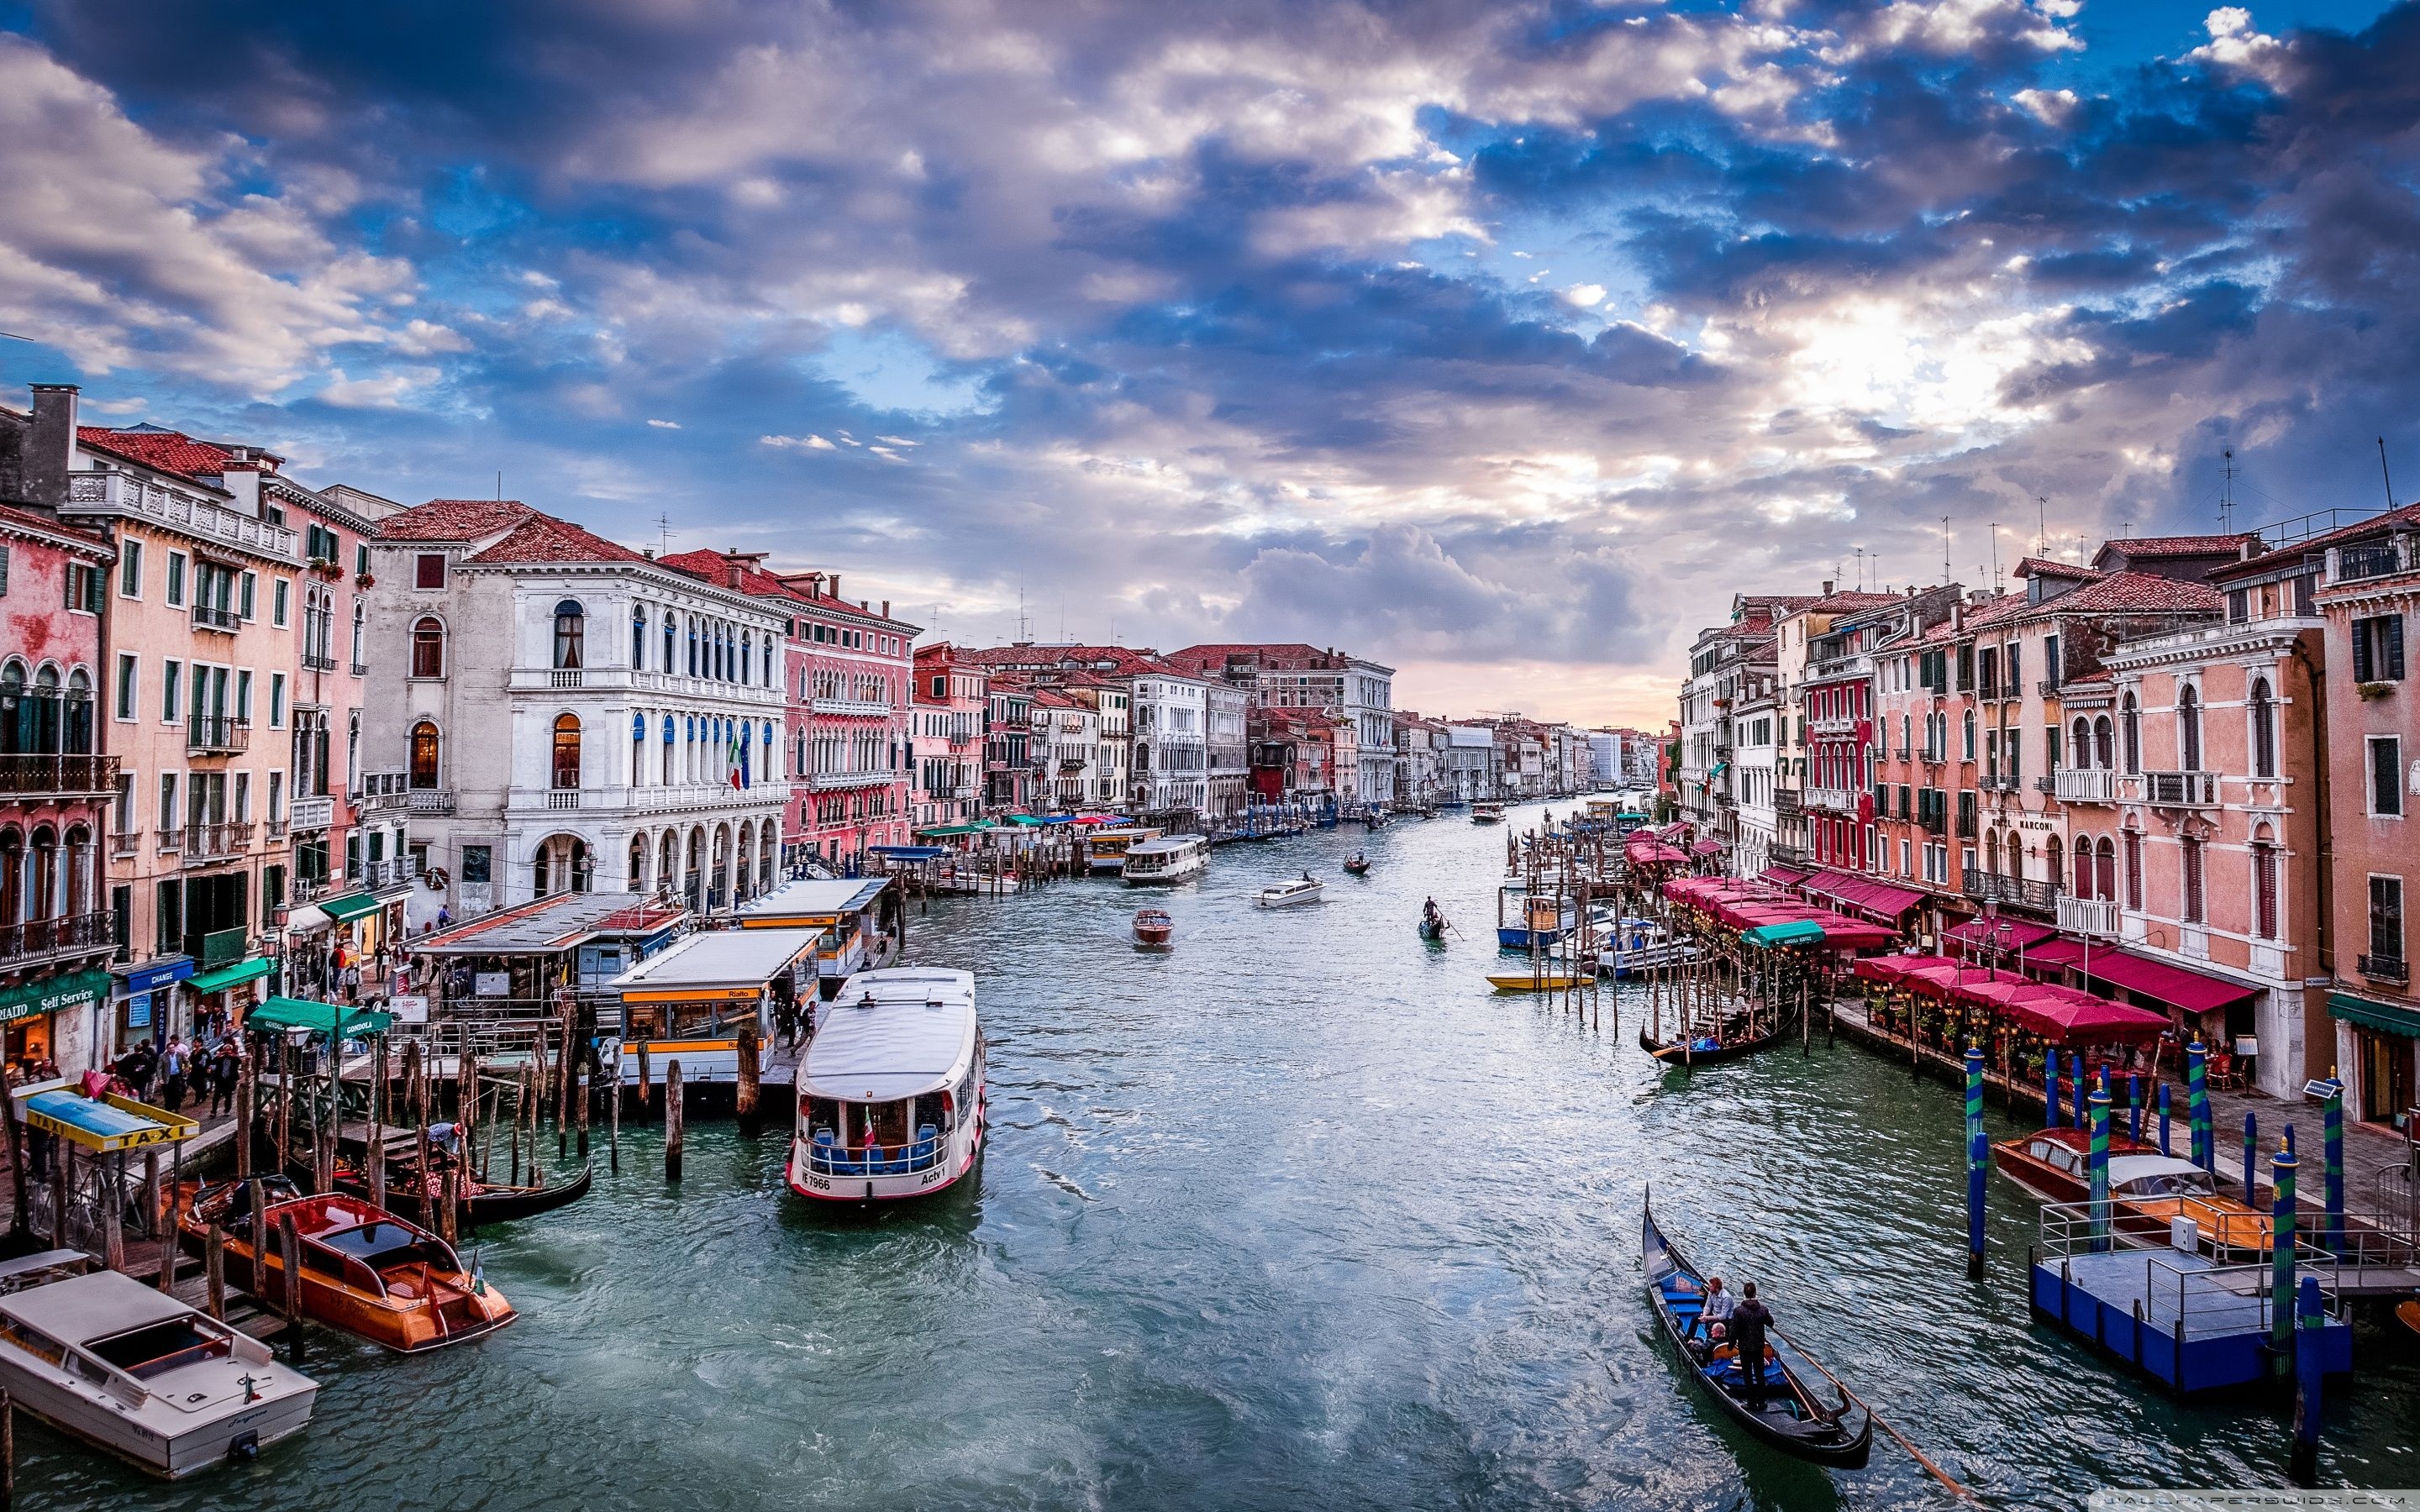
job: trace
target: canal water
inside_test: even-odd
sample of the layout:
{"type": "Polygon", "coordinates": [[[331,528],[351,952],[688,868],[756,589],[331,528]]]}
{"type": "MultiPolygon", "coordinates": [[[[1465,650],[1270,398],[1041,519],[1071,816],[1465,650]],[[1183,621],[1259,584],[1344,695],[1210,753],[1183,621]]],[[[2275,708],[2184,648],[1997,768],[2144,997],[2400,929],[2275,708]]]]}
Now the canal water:
{"type": "MultiPolygon", "coordinates": [[[[1068,882],[1023,898],[945,900],[910,918],[910,959],[973,969],[989,1036],[993,1136],[977,1180],[923,1207],[862,1213],[811,1210],[783,1189],[781,1135],[746,1143],[724,1122],[691,1127],[685,1181],[668,1190],[653,1132],[626,1129],[621,1171],[580,1205],[489,1237],[485,1270],[522,1312],[516,1326],[480,1344],[406,1360],[315,1333],[309,1368],[325,1385],[310,1432],[245,1469],[164,1489],[28,1425],[19,1430],[23,1504],[46,1508],[748,1507],[1937,1507],[1949,1499],[1881,1433],[1866,1472],[1825,1473],[1749,1444],[1692,1394],[1654,1333],[1636,1261],[1642,1197],[1699,1259],[1760,1285],[1781,1322],[1989,1506],[2073,1508],[2095,1487],[2283,1485],[2286,1421],[2272,1403],[2180,1407],[2027,1316],[2022,1277],[2033,1205],[1994,1179],[1988,1278],[1964,1279],[1958,1094],[1842,1041],[1694,1072],[1661,1072],[1635,1043],[1643,999],[1605,997],[1602,1026],[1486,988],[1505,831],[1451,817],[1221,849],[1208,876],[1156,897],[1177,919],[1171,951],[1135,950],[1126,926],[1141,896],[1115,882],[1068,882]],[[1323,904],[1259,912],[1253,890],[1308,868],[1328,881],[1323,904]],[[1443,949],[1418,941],[1413,922],[1432,893],[1462,932],[1443,949]],[[1359,880],[1336,864],[1357,846],[1377,863],[1359,880]]],[[[2409,1340],[2365,1329],[2358,1378],[2330,1409],[2323,1471],[2332,1483],[2420,1485],[2408,1445],[2420,1379],[2409,1340]]]]}

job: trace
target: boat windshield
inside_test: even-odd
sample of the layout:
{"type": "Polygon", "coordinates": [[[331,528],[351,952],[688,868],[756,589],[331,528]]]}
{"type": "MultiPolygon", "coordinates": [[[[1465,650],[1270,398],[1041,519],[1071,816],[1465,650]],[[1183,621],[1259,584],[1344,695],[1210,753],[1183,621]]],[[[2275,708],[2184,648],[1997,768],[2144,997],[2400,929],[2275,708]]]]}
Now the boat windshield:
{"type": "Polygon", "coordinates": [[[232,1349],[229,1338],[203,1331],[189,1318],[174,1318],[91,1342],[85,1346],[90,1353],[138,1380],[147,1380],[188,1365],[228,1356],[232,1349]]]}
{"type": "Polygon", "coordinates": [[[411,1229],[389,1221],[377,1221],[318,1237],[318,1242],[342,1255],[360,1261],[375,1272],[415,1261],[449,1265],[447,1258],[423,1242],[411,1229]]]}
{"type": "Polygon", "coordinates": [[[2201,1171],[2162,1173],[2140,1178],[2125,1184],[2123,1195],[2130,1196],[2163,1197],[2208,1196],[2214,1195],[2214,1185],[2209,1173],[2201,1171]]]}

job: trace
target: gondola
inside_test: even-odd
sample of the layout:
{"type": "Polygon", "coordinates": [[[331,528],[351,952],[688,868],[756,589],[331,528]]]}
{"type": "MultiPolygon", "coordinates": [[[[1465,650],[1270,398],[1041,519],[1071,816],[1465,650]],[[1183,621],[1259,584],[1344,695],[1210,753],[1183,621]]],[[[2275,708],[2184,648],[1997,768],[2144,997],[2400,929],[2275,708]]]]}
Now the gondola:
{"type": "Polygon", "coordinates": [[[1675,1065],[1700,1065],[1740,1058],[1782,1041],[1788,1031],[1793,1015],[1781,1018],[1768,1032],[1756,1038],[1709,1044],[1709,1037],[1699,1035],[1693,1040],[1658,1041],[1649,1026],[1642,1026],[1637,1039],[1641,1048],[1655,1058],[1675,1065]]]}
{"type": "Polygon", "coordinates": [[[1366,856],[1357,853],[1341,863],[1343,871],[1354,875],[1365,875],[1370,870],[1371,864],[1366,856]]]}
{"type": "Polygon", "coordinates": [[[1419,936],[1425,941],[1435,943],[1443,943],[1447,924],[1442,916],[1421,918],[1418,924],[1419,936]]]}
{"type": "MultiPolygon", "coordinates": [[[[575,1176],[551,1185],[499,1186],[471,1181],[460,1211],[459,1222],[465,1230],[535,1216],[575,1202],[589,1193],[593,1180],[593,1165],[584,1165],[575,1176]]],[[[423,1223],[435,1221],[427,1183],[413,1181],[411,1165],[405,1162],[390,1177],[385,1207],[392,1211],[423,1223]]],[[[338,1191],[366,1200],[370,1184],[358,1170],[340,1166],[334,1182],[338,1191]]]]}
{"type": "Polygon", "coordinates": [[[1844,1469],[1862,1469],[1868,1462],[1873,1426],[1870,1411],[1815,1361],[1776,1334],[1769,1335],[1765,1394],[1761,1407],[1752,1407],[1745,1396],[1745,1381],[1735,1362],[1700,1363],[1690,1349],[1705,1290],[1703,1277],[1660,1230],[1652,1215],[1652,1201],[1642,1207],[1641,1244],[1649,1294],[1666,1335],[1698,1384],[1744,1429],[1774,1449],[1817,1464],[1844,1469]],[[1817,1400],[1807,1381],[1819,1375],[1840,1392],[1837,1404],[1827,1408],[1817,1400]]]}

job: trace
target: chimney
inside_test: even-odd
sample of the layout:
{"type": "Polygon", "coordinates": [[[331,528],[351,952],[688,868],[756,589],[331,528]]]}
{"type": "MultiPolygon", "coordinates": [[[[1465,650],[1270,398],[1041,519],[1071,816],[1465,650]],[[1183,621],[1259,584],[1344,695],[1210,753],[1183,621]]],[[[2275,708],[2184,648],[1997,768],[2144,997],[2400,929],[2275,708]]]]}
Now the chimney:
{"type": "Polygon", "coordinates": [[[891,601],[885,600],[881,602],[881,615],[886,619],[890,618],[891,612],[891,601]]]}
{"type": "Polygon", "coordinates": [[[834,573],[830,575],[827,587],[827,591],[836,599],[840,596],[841,579],[839,574],[834,573]]]}
{"type": "Polygon", "coordinates": [[[32,411],[23,465],[23,488],[29,501],[55,510],[67,502],[68,474],[72,468],[77,430],[78,386],[66,384],[31,384],[32,411]]]}
{"type": "Polygon", "coordinates": [[[1951,608],[1950,620],[1953,634],[1963,631],[1964,605],[1962,601],[1953,601],[1951,608]]]}
{"type": "Polygon", "coordinates": [[[1821,595],[1824,597],[1832,596],[1834,590],[1834,579],[1823,579],[1821,584],[1821,595]]]}

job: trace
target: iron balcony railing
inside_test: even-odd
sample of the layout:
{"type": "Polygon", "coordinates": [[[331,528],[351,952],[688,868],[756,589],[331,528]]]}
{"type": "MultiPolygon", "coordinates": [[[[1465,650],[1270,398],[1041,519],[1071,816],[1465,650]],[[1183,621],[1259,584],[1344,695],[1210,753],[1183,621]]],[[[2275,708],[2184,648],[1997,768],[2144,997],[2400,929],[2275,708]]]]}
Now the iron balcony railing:
{"type": "Polygon", "coordinates": [[[2409,968],[2407,960],[2400,956],[2364,954],[2358,957],[2358,969],[2363,976],[2371,980],[2398,983],[2409,982],[2409,968]]]}
{"type": "Polygon", "coordinates": [[[248,748],[251,727],[248,719],[224,715],[197,715],[189,721],[187,748],[189,754],[239,753],[248,748]]]}
{"type": "Polygon", "coordinates": [[[194,629],[232,634],[240,628],[240,621],[237,611],[232,608],[196,602],[192,608],[192,625],[194,629]]]}
{"type": "Polygon", "coordinates": [[[2218,780],[2217,774],[2198,771],[2146,772],[2142,774],[2144,800],[2154,807],[2216,807],[2218,780]]]}
{"type": "Polygon", "coordinates": [[[1798,816],[1804,812],[1804,798],[1798,789],[1776,789],[1773,797],[1773,807],[1777,816],[1798,816]]]}
{"type": "Polygon", "coordinates": [[[30,965],[47,958],[115,948],[115,914],[105,911],[23,921],[0,927],[0,963],[13,967],[30,965]]]}
{"type": "Polygon", "coordinates": [[[2056,883],[1972,871],[1963,877],[1962,889],[1965,896],[1978,902],[1995,901],[2003,905],[2046,914],[2055,913],[2062,891],[2056,883]]]}
{"type": "Polygon", "coordinates": [[[301,664],[303,670],[322,672],[333,671],[336,664],[334,656],[306,650],[301,654],[301,664]]]}
{"type": "Polygon", "coordinates": [[[252,842],[253,825],[248,822],[219,822],[188,825],[184,830],[180,847],[184,862],[188,866],[209,864],[241,853],[252,842]]]}
{"type": "Polygon", "coordinates": [[[0,795],[54,796],[77,794],[105,794],[114,792],[117,782],[120,757],[84,754],[0,754],[0,795]]]}
{"type": "Polygon", "coordinates": [[[2395,544],[2391,541],[2350,545],[2339,548],[2337,554],[2338,565],[2335,580],[2343,581],[2363,579],[2391,575],[2402,569],[2395,544]]]}

